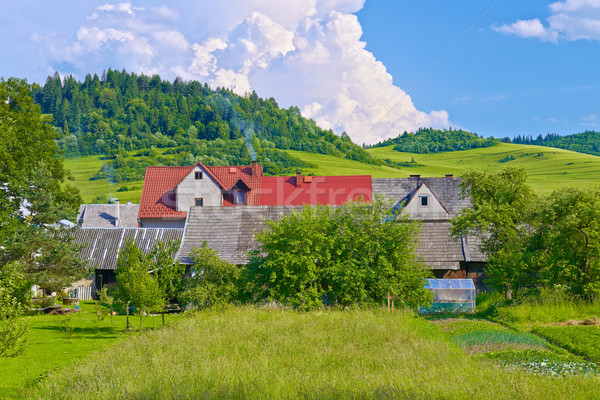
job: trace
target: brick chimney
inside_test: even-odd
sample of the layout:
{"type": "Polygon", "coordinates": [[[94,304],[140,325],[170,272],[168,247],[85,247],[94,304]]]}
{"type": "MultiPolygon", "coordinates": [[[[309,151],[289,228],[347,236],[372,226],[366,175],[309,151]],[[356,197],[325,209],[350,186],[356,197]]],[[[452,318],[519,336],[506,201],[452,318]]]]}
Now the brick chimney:
{"type": "Polygon", "coordinates": [[[257,161],[252,161],[251,165],[252,171],[252,176],[258,176],[258,170],[259,170],[258,166],[257,161]]]}
{"type": "Polygon", "coordinates": [[[297,187],[302,187],[302,177],[301,172],[297,172],[296,174],[296,178],[295,185],[297,187]]]}
{"type": "Polygon", "coordinates": [[[409,175],[409,178],[412,179],[419,179],[420,177],[420,175],[409,175]]]}
{"type": "Polygon", "coordinates": [[[448,179],[452,179],[453,178],[453,174],[447,174],[444,176],[448,179]]]}

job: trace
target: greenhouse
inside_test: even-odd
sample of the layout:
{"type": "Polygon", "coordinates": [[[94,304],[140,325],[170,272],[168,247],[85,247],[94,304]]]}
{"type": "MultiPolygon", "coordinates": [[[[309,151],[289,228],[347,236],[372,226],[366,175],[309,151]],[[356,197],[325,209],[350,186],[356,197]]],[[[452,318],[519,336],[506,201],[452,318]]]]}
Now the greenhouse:
{"type": "Polygon", "coordinates": [[[474,283],[472,279],[426,279],[425,288],[433,292],[434,296],[432,303],[429,307],[420,307],[419,311],[426,314],[431,313],[442,313],[446,312],[455,313],[471,313],[475,312],[476,306],[476,291],[474,283]]]}

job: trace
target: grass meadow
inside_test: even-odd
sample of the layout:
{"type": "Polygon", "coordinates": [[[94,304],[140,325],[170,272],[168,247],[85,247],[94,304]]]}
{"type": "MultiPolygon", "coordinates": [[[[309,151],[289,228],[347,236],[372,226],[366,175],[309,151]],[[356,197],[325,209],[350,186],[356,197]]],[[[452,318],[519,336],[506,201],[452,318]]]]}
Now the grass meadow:
{"type": "Polygon", "coordinates": [[[600,398],[600,378],[596,375],[570,375],[558,379],[517,369],[508,370],[485,358],[470,356],[451,340],[451,335],[433,323],[403,311],[389,313],[380,309],[366,310],[302,312],[274,310],[263,310],[247,307],[231,307],[225,309],[199,312],[163,329],[133,336],[108,350],[80,360],[68,368],[53,372],[30,392],[32,398],[57,399],[86,398],[92,396],[97,399],[127,398],[131,399],[194,398],[217,399],[457,399],[529,399],[600,398]]]}
{"type": "MultiPolygon", "coordinates": [[[[402,153],[393,150],[393,146],[369,149],[369,153],[382,159],[388,159],[399,162],[408,162],[412,159],[424,166],[398,169],[385,166],[371,165],[327,155],[288,150],[287,153],[310,163],[316,167],[303,169],[303,173],[317,175],[370,175],[376,178],[385,177],[407,177],[411,174],[419,174],[423,176],[443,176],[450,173],[459,176],[469,169],[486,170],[496,170],[511,166],[524,167],[529,176],[529,184],[535,189],[547,193],[564,186],[592,187],[600,184],[600,157],[546,147],[500,143],[493,147],[463,151],[427,154],[402,153]],[[507,157],[515,159],[503,162],[507,157]]],[[[111,183],[107,180],[89,180],[104,164],[103,157],[95,155],[64,160],[66,168],[71,171],[75,185],[79,188],[86,204],[97,196],[102,195],[119,198],[122,203],[128,201],[139,204],[143,181],[117,183],[111,183]],[[140,188],[128,191],[116,191],[123,186],[140,188]]]]}
{"type": "MultiPolygon", "coordinates": [[[[25,398],[34,386],[54,371],[60,370],[59,374],[68,377],[74,372],[70,365],[75,361],[80,360],[93,363],[93,353],[105,351],[116,344],[132,336],[136,336],[137,332],[125,333],[126,317],[121,315],[113,317],[114,334],[111,330],[110,315],[100,320],[95,311],[94,302],[80,302],[82,311],[64,316],[46,314],[23,317],[28,321],[30,329],[28,344],[24,352],[17,357],[7,358],[0,358],[0,399],[9,398],[25,398]],[[68,327],[73,330],[70,338],[64,329],[68,327]]],[[[162,319],[158,316],[153,318],[149,317],[144,321],[144,329],[160,328],[162,319]]],[[[139,328],[139,320],[138,316],[131,316],[131,322],[134,329],[139,328]]],[[[173,315],[166,315],[166,322],[171,323],[180,317],[173,315]]]]}
{"type": "Polygon", "coordinates": [[[540,190],[544,193],[549,193],[556,189],[567,186],[588,187],[600,185],[600,157],[560,149],[538,146],[500,143],[491,147],[462,151],[425,154],[406,153],[394,151],[392,146],[369,149],[370,154],[382,159],[388,159],[399,162],[408,162],[412,159],[425,166],[406,168],[402,170],[406,177],[410,174],[419,174],[423,176],[443,176],[447,174],[453,174],[459,176],[469,169],[493,171],[512,166],[523,167],[528,174],[528,182],[536,191],[540,190]]]}
{"type": "Polygon", "coordinates": [[[125,203],[130,200],[133,203],[139,203],[141,197],[143,181],[116,183],[112,183],[105,179],[97,180],[89,180],[93,175],[98,172],[105,162],[102,155],[91,155],[82,157],[65,159],[64,163],[66,169],[70,171],[71,175],[74,179],[71,183],[79,189],[85,203],[89,203],[97,196],[105,195],[110,198],[115,197],[119,199],[121,203],[125,203]],[[131,187],[135,186],[140,188],[136,190],[117,192],[117,190],[123,186],[131,187]]]}

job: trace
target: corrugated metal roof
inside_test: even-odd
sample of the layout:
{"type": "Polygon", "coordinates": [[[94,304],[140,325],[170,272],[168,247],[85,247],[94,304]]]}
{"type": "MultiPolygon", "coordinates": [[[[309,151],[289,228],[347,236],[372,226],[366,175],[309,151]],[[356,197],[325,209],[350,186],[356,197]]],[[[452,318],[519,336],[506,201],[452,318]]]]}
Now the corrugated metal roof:
{"type": "Polygon", "coordinates": [[[119,219],[118,226],[116,225],[117,209],[117,204],[84,204],[80,206],[77,218],[77,223],[83,227],[94,227],[111,228],[113,227],[134,228],[138,227],[138,220],[139,204],[122,204],[118,205],[119,209],[119,219]]]}
{"type": "Polygon", "coordinates": [[[172,240],[178,241],[182,239],[183,233],[183,229],[130,228],[78,228],[70,231],[74,238],[73,243],[80,247],[79,256],[83,261],[88,261],[90,265],[102,270],[112,270],[116,268],[117,260],[119,252],[124,247],[126,242],[133,238],[136,244],[141,251],[145,253],[150,252],[155,244],[160,241],[165,242],[172,240]]]}

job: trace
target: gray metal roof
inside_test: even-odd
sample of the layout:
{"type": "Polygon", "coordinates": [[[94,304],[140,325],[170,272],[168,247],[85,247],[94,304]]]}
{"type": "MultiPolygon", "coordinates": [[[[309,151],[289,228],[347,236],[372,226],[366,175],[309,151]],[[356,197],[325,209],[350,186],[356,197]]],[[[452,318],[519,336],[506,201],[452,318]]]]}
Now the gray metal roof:
{"type": "Polygon", "coordinates": [[[84,261],[88,261],[89,265],[102,270],[114,270],[116,266],[119,251],[124,247],[126,242],[133,238],[138,247],[142,252],[147,253],[151,251],[155,243],[161,241],[166,242],[169,240],[181,240],[183,233],[183,229],[130,228],[79,228],[71,231],[74,238],[73,243],[80,246],[79,257],[84,261]]]}
{"type": "Polygon", "coordinates": [[[138,218],[139,204],[127,204],[84,204],[80,206],[77,218],[77,223],[84,228],[113,228],[117,227],[128,228],[138,228],[138,218]],[[119,207],[119,221],[116,225],[117,207],[119,207]]]}
{"type": "Polygon", "coordinates": [[[393,200],[395,206],[403,200],[409,200],[412,195],[422,183],[425,183],[449,212],[451,217],[457,215],[463,208],[471,206],[470,198],[461,198],[462,192],[459,184],[461,178],[449,177],[434,177],[420,178],[372,178],[372,189],[374,194],[379,194],[388,199],[393,200]]]}

